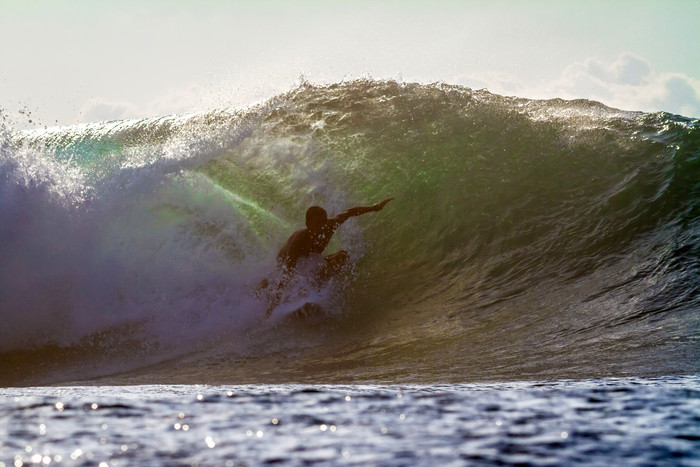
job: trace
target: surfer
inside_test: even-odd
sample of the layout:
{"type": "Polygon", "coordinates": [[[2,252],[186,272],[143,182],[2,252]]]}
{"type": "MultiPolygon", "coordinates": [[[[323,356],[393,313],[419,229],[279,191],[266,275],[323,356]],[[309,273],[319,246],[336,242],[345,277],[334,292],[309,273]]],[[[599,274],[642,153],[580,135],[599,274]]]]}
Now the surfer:
{"type": "MultiPolygon", "coordinates": [[[[347,219],[367,213],[382,210],[386,204],[395,198],[389,198],[368,207],[357,207],[351,208],[329,219],[327,213],[321,206],[311,206],[306,213],[306,228],[298,230],[292,234],[277,255],[278,265],[288,275],[294,270],[299,260],[314,255],[321,255],[327,246],[338,227],[344,223],[347,219]]],[[[344,249],[323,258],[324,261],[317,274],[318,280],[323,281],[327,280],[335,274],[347,263],[349,256],[344,249]]]]}
{"type": "MultiPolygon", "coordinates": [[[[291,279],[295,270],[300,262],[310,261],[300,268],[312,277],[309,278],[319,283],[326,281],[339,272],[349,259],[349,255],[344,249],[324,257],[321,255],[328,245],[337,228],[350,218],[370,212],[379,211],[394,198],[389,198],[368,207],[357,207],[349,209],[329,219],[326,210],[318,206],[311,206],[306,213],[306,228],[298,230],[292,234],[277,255],[278,271],[281,273],[275,281],[277,285],[273,288],[270,279],[263,279],[256,289],[256,297],[263,292],[268,298],[269,304],[266,314],[268,319],[283,298],[284,290],[291,279]]],[[[296,311],[303,315],[309,311],[309,306],[313,307],[310,303],[306,303],[296,311]]]]}

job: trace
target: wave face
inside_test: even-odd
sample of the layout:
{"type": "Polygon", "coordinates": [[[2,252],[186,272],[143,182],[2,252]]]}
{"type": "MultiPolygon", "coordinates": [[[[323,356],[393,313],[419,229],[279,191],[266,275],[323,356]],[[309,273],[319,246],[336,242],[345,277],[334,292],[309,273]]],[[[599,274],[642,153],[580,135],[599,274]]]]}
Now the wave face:
{"type": "Polygon", "coordinates": [[[306,84],[256,107],[176,116],[0,134],[0,378],[3,384],[30,384],[93,379],[113,374],[120,382],[417,382],[538,379],[698,373],[700,357],[700,123],[680,116],[623,112],[589,101],[537,101],[504,97],[460,87],[363,80],[320,87],[306,84]],[[252,291],[274,267],[276,252],[291,232],[301,227],[307,206],[321,204],[331,213],[396,197],[383,211],[352,219],[341,227],[327,252],[343,247],[352,255],[352,271],[308,299],[321,305],[326,315],[321,322],[263,319],[269,304],[252,291]]]}

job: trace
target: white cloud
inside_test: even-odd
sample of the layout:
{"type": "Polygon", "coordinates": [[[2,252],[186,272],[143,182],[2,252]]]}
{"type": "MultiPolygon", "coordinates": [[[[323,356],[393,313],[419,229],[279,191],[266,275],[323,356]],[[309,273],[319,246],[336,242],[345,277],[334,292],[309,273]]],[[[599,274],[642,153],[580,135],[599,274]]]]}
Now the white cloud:
{"type": "Polygon", "coordinates": [[[219,109],[236,106],[244,106],[253,104],[289,89],[292,85],[292,81],[284,84],[269,83],[264,86],[258,85],[242,91],[240,85],[219,82],[202,86],[194,84],[166,89],[151,99],[144,102],[139,101],[133,102],[103,98],[90,98],[85,102],[80,110],[77,121],[82,123],[91,122],[140,118],[156,116],[179,114],[202,110],[219,109]]]}
{"type": "Polygon", "coordinates": [[[677,109],[676,113],[695,117],[700,116],[700,83],[683,75],[667,75],[665,81],[665,91],[663,97],[670,109],[677,109]]]}
{"type": "Polygon", "coordinates": [[[576,63],[567,68],[564,72],[562,79],[575,79],[581,77],[589,77],[601,83],[612,83],[618,85],[623,85],[638,86],[647,83],[652,74],[652,69],[651,64],[648,60],[630,53],[622,53],[617,60],[610,65],[607,65],[598,59],[590,58],[581,63],[576,63]]]}
{"type": "Polygon", "coordinates": [[[568,66],[557,79],[547,84],[535,86],[528,86],[509,74],[485,74],[463,77],[459,81],[471,87],[485,87],[494,93],[536,98],[553,98],[576,99],[581,98],[599,101],[607,105],[625,110],[658,111],[665,111],[692,117],[700,117],[700,81],[680,73],[660,73],[655,71],[651,63],[644,58],[630,53],[622,53],[613,63],[606,63],[594,57],[568,66]]]}
{"type": "Polygon", "coordinates": [[[204,89],[195,84],[178,88],[172,88],[160,95],[154,97],[148,104],[143,112],[149,116],[176,114],[184,113],[190,111],[197,110],[203,107],[206,93],[204,89]]]}
{"type": "Polygon", "coordinates": [[[91,122],[130,119],[183,113],[201,108],[203,100],[203,91],[197,84],[186,87],[169,90],[155,97],[146,104],[139,105],[133,102],[114,100],[103,98],[91,98],[87,100],[80,110],[77,120],[81,122],[91,122]]]}
{"type": "Polygon", "coordinates": [[[139,117],[139,108],[130,102],[112,101],[102,98],[90,98],[81,108],[78,118],[79,122],[87,122],[117,120],[139,117]]]}

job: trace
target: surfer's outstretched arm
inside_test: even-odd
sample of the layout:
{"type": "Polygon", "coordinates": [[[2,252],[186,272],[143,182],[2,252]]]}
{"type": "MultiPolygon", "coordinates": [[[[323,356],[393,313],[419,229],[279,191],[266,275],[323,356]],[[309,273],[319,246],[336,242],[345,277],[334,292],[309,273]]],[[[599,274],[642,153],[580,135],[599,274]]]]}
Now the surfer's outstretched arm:
{"type": "Polygon", "coordinates": [[[378,211],[382,210],[387,203],[395,198],[389,198],[382,201],[371,206],[364,206],[351,208],[337,215],[333,218],[328,220],[342,223],[348,219],[348,218],[358,216],[370,212],[378,211]]]}

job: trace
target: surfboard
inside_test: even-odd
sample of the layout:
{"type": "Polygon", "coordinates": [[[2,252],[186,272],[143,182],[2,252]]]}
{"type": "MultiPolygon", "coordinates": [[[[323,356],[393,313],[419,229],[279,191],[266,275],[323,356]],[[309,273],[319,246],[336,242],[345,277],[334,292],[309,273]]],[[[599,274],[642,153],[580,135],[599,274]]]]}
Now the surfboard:
{"type": "Polygon", "coordinates": [[[327,288],[333,281],[325,281],[321,283],[309,279],[306,275],[297,274],[290,278],[272,275],[268,278],[263,279],[254,292],[257,298],[267,303],[267,309],[265,313],[265,319],[275,324],[282,321],[288,323],[292,322],[310,324],[314,324],[324,321],[328,315],[321,304],[326,302],[328,294],[327,288]]]}
{"type": "Polygon", "coordinates": [[[327,316],[321,304],[303,299],[297,301],[284,303],[279,305],[272,310],[268,318],[271,322],[280,323],[282,322],[291,323],[317,324],[325,320],[327,316]]]}
{"type": "Polygon", "coordinates": [[[300,321],[309,324],[317,323],[323,321],[326,317],[326,312],[320,304],[311,302],[306,302],[300,307],[294,310],[287,315],[288,318],[296,321],[300,321]]]}

